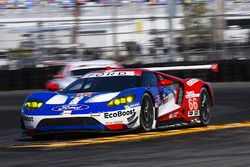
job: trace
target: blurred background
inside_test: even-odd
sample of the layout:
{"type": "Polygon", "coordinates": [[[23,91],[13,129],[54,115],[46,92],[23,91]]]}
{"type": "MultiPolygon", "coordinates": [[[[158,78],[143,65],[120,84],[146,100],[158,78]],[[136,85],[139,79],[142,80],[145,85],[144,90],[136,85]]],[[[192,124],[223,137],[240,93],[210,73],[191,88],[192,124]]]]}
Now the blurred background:
{"type": "MultiPolygon", "coordinates": [[[[92,0],[0,0],[0,68],[3,70],[16,70],[24,68],[41,68],[62,65],[71,61],[84,61],[102,59],[111,59],[123,65],[139,64],[144,65],[156,63],[161,63],[170,64],[174,62],[212,62],[228,60],[248,60],[250,57],[249,53],[250,49],[250,0],[92,0]]],[[[10,75],[5,72],[6,77],[10,75]]],[[[27,72],[20,72],[23,74],[27,72]]]]}

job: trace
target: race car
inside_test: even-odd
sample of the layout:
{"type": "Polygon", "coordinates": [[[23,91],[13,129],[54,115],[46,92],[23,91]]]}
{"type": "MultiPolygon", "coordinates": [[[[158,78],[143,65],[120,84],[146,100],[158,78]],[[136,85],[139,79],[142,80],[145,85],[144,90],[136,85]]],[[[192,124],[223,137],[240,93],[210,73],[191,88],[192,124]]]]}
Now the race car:
{"type": "Polygon", "coordinates": [[[118,62],[113,60],[101,59],[99,60],[79,61],[73,61],[65,63],[65,65],[59,71],[56,75],[54,75],[52,80],[47,81],[47,82],[45,85],[46,89],[50,91],[57,91],[63,89],[78,78],[79,77],[91,71],[99,70],[104,69],[108,66],[114,68],[122,68],[122,65],[118,62]]]}
{"type": "Polygon", "coordinates": [[[21,111],[21,118],[22,126],[27,134],[35,138],[41,134],[61,132],[86,132],[90,131],[99,132],[118,132],[138,129],[147,132],[156,129],[163,128],[175,125],[195,125],[200,126],[209,124],[212,114],[211,109],[214,104],[214,95],[210,84],[195,78],[187,79],[183,79],[163,73],[142,69],[106,69],[87,73],[83,76],[72,83],[63,90],[56,92],[36,92],[29,95],[25,101],[21,111]]]}

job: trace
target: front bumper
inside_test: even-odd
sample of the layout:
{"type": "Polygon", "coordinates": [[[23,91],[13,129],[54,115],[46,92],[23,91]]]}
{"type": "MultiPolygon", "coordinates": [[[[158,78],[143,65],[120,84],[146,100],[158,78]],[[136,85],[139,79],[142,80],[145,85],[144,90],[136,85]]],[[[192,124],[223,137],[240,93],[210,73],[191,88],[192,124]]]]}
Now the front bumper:
{"type": "Polygon", "coordinates": [[[136,107],[130,109],[108,112],[97,113],[91,114],[83,114],[65,115],[47,116],[43,116],[27,115],[23,114],[22,117],[23,126],[25,130],[29,134],[40,133],[44,132],[69,131],[101,131],[99,132],[106,131],[124,131],[137,128],[139,125],[139,119],[140,107],[136,107]]]}

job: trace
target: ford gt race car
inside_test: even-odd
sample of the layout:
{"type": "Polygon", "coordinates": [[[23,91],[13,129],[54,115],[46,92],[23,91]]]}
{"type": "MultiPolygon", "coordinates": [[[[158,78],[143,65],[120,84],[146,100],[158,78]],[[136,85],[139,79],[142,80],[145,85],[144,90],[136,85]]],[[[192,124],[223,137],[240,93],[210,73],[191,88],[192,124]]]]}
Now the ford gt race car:
{"type": "Polygon", "coordinates": [[[184,124],[201,126],[208,124],[211,118],[211,108],[214,103],[214,98],[213,91],[210,84],[194,78],[190,79],[183,79],[162,73],[148,70],[136,69],[110,69],[91,72],[78,79],[61,91],[55,92],[36,92],[29,95],[26,99],[22,108],[21,115],[22,126],[27,134],[35,138],[42,134],[60,132],[85,132],[89,131],[108,132],[124,131],[138,129],[145,132],[155,129],[167,127],[178,124],[184,124]]]}

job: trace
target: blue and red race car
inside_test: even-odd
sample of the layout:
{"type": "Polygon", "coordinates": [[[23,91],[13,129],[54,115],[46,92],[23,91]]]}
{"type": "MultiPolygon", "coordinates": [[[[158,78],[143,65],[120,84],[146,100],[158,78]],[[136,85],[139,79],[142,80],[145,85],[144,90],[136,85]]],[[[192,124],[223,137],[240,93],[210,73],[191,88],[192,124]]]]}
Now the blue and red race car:
{"type": "Polygon", "coordinates": [[[148,131],[173,125],[178,124],[207,125],[211,118],[211,108],[214,103],[214,97],[212,88],[209,84],[198,79],[182,79],[169,75],[163,73],[139,69],[110,69],[91,72],[78,79],[61,91],[55,92],[36,92],[29,95],[26,99],[22,109],[21,116],[22,126],[29,135],[33,137],[49,132],[88,131],[108,132],[133,130],[138,128],[143,131],[148,131]]]}

